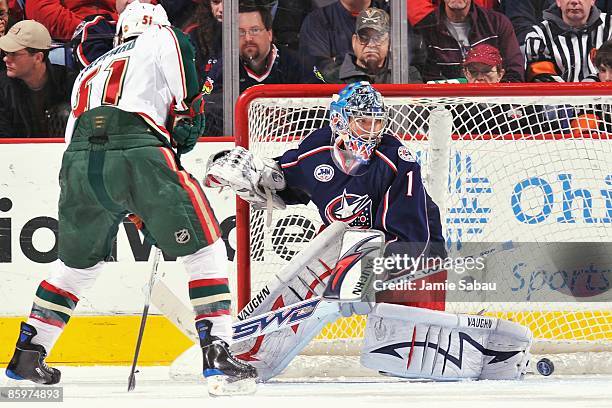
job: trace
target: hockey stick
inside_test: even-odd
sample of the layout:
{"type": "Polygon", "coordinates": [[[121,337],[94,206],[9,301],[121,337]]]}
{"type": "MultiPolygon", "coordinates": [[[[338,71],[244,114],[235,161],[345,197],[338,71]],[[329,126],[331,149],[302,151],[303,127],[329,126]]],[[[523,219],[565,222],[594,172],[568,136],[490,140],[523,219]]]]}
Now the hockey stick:
{"type": "Polygon", "coordinates": [[[130,373],[128,380],[128,392],[132,391],[135,387],[135,380],[136,366],[144,333],[146,322],[151,301],[151,296],[157,277],[157,271],[161,254],[161,250],[156,247],[153,262],[151,273],[148,284],[145,287],[145,301],[140,324],[133,360],[130,373]]]}

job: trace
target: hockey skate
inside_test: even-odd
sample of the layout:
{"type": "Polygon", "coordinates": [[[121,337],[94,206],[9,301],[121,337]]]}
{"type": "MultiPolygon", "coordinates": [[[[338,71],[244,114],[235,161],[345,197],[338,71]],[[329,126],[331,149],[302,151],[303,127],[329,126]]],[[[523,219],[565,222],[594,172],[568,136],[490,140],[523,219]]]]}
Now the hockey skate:
{"type": "Polygon", "coordinates": [[[228,344],[219,338],[215,336],[210,335],[210,329],[212,325],[209,321],[203,320],[196,323],[196,327],[200,340],[203,357],[203,374],[206,380],[209,394],[213,396],[238,395],[245,395],[254,393],[256,389],[256,384],[257,372],[255,368],[235,358],[229,350],[228,344]]]}
{"type": "Polygon", "coordinates": [[[22,321],[19,336],[14,354],[7,367],[5,372],[7,377],[13,380],[29,380],[38,384],[42,384],[49,385],[56,384],[60,381],[61,375],[60,371],[54,368],[49,367],[45,362],[47,353],[44,347],[40,345],[32,344],[31,340],[37,333],[36,329],[32,326],[22,321]]]}

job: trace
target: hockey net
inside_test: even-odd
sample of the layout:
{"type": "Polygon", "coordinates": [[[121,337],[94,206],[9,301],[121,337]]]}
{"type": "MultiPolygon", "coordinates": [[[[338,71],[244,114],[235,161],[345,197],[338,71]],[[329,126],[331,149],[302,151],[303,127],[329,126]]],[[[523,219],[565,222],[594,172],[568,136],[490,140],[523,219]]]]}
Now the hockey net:
{"type": "MultiPolygon", "coordinates": [[[[567,84],[551,85],[484,85],[383,85],[378,87],[384,96],[390,117],[388,131],[403,139],[421,165],[431,196],[443,197],[443,231],[449,246],[470,242],[516,242],[553,243],[557,242],[612,243],[612,88],[603,84],[567,84]],[[432,167],[439,149],[433,146],[435,140],[450,144],[446,155],[437,161],[444,171],[432,167]],[[440,125],[439,112],[451,113],[452,119],[446,130],[440,125]]],[[[599,264],[587,271],[550,271],[524,270],[506,277],[507,289],[520,297],[466,296],[453,296],[446,306],[446,311],[474,313],[484,310],[486,314],[516,321],[530,327],[536,339],[532,351],[536,355],[554,355],[558,372],[610,372],[612,368],[612,305],[610,301],[610,263],[605,271],[599,264]],[[547,298],[543,293],[567,293],[568,286],[578,280],[594,291],[547,298]]],[[[260,157],[274,157],[295,146],[313,130],[326,126],[331,95],[339,90],[340,86],[283,86],[254,87],[240,97],[237,107],[237,142],[260,157]]],[[[268,280],[315,236],[322,222],[315,206],[290,206],[284,211],[274,211],[271,227],[265,225],[266,213],[251,210],[242,200],[237,201],[238,304],[241,308],[268,280]]],[[[338,320],[325,328],[305,353],[332,356],[358,353],[365,322],[362,316],[338,320]]],[[[344,362],[336,362],[342,375],[349,375],[344,362]]],[[[319,364],[306,363],[307,371],[319,364]]]]}

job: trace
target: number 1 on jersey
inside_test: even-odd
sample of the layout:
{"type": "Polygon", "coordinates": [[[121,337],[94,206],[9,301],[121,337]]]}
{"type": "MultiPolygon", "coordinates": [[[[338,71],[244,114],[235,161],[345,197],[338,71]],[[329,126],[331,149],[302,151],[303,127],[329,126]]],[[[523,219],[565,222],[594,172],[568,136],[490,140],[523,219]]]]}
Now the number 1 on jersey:
{"type": "Polygon", "coordinates": [[[104,71],[109,71],[105,85],[102,103],[104,105],[117,105],[121,96],[127,65],[128,65],[129,57],[114,60],[104,71]]]}
{"type": "Polygon", "coordinates": [[[411,195],[412,197],[413,179],[413,171],[411,171],[407,173],[408,181],[407,191],[406,195],[410,197],[411,195]]]}

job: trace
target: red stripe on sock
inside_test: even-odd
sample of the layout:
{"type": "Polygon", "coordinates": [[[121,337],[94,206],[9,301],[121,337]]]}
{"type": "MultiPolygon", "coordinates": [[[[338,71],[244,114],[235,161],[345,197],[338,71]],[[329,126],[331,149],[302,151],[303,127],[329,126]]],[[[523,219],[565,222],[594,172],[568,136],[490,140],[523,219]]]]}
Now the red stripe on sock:
{"type": "Polygon", "coordinates": [[[206,319],[212,317],[228,315],[230,314],[230,310],[216,310],[218,311],[198,315],[195,317],[195,321],[200,321],[198,320],[206,319]]]}
{"type": "Polygon", "coordinates": [[[78,303],[79,299],[74,295],[62,289],[56,287],[46,281],[42,281],[40,285],[40,286],[46,290],[57,294],[61,296],[66,297],[72,300],[73,302],[78,303]]]}
{"type": "Polygon", "coordinates": [[[227,278],[216,278],[214,279],[204,279],[194,280],[189,282],[189,289],[203,287],[220,285],[224,285],[229,286],[229,282],[227,278]]]}
{"type": "Polygon", "coordinates": [[[32,314],[30,314],[29,318],[30,318],[41,321],[43,323],[54,326],[60,328],[64,328],[65,324],[64,321],[45,318],[32,314]]]}

